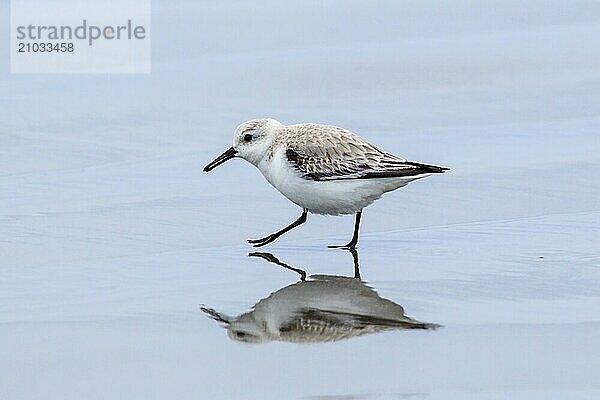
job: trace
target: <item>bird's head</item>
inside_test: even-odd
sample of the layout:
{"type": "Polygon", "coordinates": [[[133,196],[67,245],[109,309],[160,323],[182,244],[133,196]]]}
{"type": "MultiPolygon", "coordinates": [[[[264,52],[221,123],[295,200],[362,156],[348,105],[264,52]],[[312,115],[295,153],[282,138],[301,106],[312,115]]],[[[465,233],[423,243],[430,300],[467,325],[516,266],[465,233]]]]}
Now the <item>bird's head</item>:
{"type": "Polygon", "coordinates": [[[265,325],[255,320],[252,311],[238,316],[227,328],[227,333],[230,339],[246,343],[262,343],[270,341],[267,334],[265,325]]]}
{"type": "Polygon", "coordinates": [[[244,159],[255,165],[260,162],[275,139],[279,129],[283,124],[273,119],[255,119],[247,121],[239,125],[234,132],[233,141],[233,146],[203,168],[204,172],[208,172],[232,158],[239,157],[244,159]]]}
{"type": "Polygon", "coordinates": [[[265,324],[260,322],[255,319],[252,311],[240,315],[236,317],[232,317],[216,311],[216,310],[202,306],[201,309],[207,316],[216,321],[222,323],[222,326],[227,329],[227,333],[230,339],[246,343],[262,343],[270,341],[268,337],[265,324]]]}

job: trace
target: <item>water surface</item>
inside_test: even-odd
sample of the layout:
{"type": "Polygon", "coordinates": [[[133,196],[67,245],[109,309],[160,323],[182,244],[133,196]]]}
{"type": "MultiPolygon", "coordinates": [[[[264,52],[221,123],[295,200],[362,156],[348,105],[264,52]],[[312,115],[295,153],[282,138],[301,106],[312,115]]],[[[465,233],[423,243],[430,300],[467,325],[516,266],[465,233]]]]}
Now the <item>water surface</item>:
{"type": "MultiPolygon", "coordinates": [[[[258,8],[238,3],[153,3],[153,66],[151,75],[70,76],[10,76],[5,66],[0,77],[0,248],[4,256],[0,275],[0,397],[24,399],[191,398],[423,398],[434,399],[495,398],[597,398],[600,394],[600,238],[600,8],[593,2],[440,2],[385,2],[375,7],[358,2],[330,2],[326,5],[266,3],[258,8]],[[276,341],[253,345],[230,340],[225,329],[200,310],[203,306],[233,317],[247,313],[260,300],[299,281],[298,274],[253,256],[246,240],[272,232],[295,219],[300,211],[269,186],[255,169],[239,159],[204,175],[200,168],[230,145],[233,128],[245,119],[269,116],[286,123],[325,122],[350,128],[389,151],[410,159],[452,167],[449,173],[419,181],[385,197],[364,211],[360,249],[360,280],[417,321],[442,325],[439,329],[388,329],[343,340],[311,344],[276,341]]],[[[353,218],[310,216],[308,222],[263,250],[309,275],[355,276],[350,253],[325,248],[349,240],[353,218]]]]}

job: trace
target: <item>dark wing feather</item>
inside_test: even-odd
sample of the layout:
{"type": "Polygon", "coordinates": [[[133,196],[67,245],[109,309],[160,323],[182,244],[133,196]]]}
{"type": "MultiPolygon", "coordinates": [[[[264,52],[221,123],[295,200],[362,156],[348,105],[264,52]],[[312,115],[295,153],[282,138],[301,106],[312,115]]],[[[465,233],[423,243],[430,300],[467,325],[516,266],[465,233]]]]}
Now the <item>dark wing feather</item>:
{"type": "Polygon", "coordinates": [[[439,325],[419,322],[408,317],[401,319],[389,319],[373,316],[308,308],[302,310],[287,322],[281,326],[279,331],[283,341],[308,343],[323,342],[331,342],[383,331],[395,329],[435,329],[439,325]]]}

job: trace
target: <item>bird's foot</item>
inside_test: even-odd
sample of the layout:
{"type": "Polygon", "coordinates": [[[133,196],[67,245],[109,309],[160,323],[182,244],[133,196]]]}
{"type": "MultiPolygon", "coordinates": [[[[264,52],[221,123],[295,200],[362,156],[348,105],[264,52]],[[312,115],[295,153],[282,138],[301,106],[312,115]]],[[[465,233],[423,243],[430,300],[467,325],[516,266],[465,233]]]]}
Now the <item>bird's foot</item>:
{"type": "Polygon", "coordinates": [[[333,249],[353,250],[357,249],[356,248],[356,243],[351,242],[345,245],[329,245],[328,248],[333,249]]]}
{"type": "Polygon", "coordinates": [[[276,258],[273,254],[265,252],[252,252],[247,255],[250,257],[257,257],[262,258],[272,263],[278,264],[279,265],[281,263],[278,258],[276,258]]]}
{"type": "Polygon", "coordinates": [[[248,239],[247,241],[254,247],[261,247],[266,245],[274,241],[279,237],[277,235],[272,234],[265,237],[257,239],[248,239]]]}

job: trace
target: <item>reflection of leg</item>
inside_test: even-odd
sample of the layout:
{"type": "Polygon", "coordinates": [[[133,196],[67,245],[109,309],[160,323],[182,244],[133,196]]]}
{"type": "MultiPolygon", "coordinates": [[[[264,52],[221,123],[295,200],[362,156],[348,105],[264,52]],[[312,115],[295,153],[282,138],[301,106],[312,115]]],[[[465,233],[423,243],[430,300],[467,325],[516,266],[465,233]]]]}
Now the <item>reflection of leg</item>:
{"type": "Polygon", "coordinates": [[[360,272],[359,259],[357,250],[354,248],[348,249],[351,254],[352,254],[354,267],[354,277],[360,279],[361,279],[360,272]]]}
{"type": "Polygon", "coordinates": [[[254,252],[247,254],[251,257],[259,257],[284,268],[295,272],[299,274],[301,281],[305,281],[307,275],[305,271],[301,269],[293,267],[280,261],[277,257],[270,253],[264,252],[254,252]]]}
{"type": "Polygon", "coordinates": [[[332,245],[334,246],[327,246],[330,248],[338,248],[350,250],[355,248],[357,243],[358,243],[359,234],[359,230],[362,213],[362,210],[356,213],[354,229],[353,236],[351,240],[348,244],[341,246],[332,245]]]}
{"type": "Polygon", "coordinates": [[[274,233],[262,238],[258,239],[250,239],[247,241],[255,247],[260,247],[270,243],[274,241],[279,237],[285,233],[302,224],[307,221],[307,217],[308,211],[307,209],[303,209],[301,216],[295,221],[289,225],[282,229],[274,233]]]}

